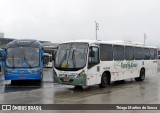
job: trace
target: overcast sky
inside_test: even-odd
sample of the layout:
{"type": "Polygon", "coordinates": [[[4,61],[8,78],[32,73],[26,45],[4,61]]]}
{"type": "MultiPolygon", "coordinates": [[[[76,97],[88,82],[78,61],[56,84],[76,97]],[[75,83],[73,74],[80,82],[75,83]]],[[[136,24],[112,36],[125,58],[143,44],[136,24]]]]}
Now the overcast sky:
{"type": "Polygon", "coordinates": [[[98,40],[121,40],[130,41],[143,42],[144,33],[148,34],[147,35],[146,44],[151,45],[155,45],[160,47],[160,0],[0,0],[0,32],[4,32],[6,38],[25,39],[23,38],[42,40],[46,40],[58,43],[65,41],[77,39],[95,39],[95,21],[99,22],[98,40]]]}

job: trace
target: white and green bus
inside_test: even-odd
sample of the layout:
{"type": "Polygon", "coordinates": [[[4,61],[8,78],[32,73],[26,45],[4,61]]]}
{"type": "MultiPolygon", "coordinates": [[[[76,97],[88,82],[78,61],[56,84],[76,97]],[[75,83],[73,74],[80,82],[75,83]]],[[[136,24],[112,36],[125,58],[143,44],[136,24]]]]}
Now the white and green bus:
{"type": "Polygon", "coordinates": [[[71,41],[60,44],[58,48],[55,60],[54,75],[54,82],[56,83],[72,85],[77,86],[88,86],[97,84],[102,88],[103,88],[109,85],[112,81],[125,80],[123,79],[135,78],[136,81],[142,81],[144,80],[146,75],[152,75],[157,72],[157,62],[158,64],[157,58],[158,54],[157,49],[156,47],[148,46],[146,46],[142,44],[133,42],[117,41],[103,41],[83,40],[71,41]]]}

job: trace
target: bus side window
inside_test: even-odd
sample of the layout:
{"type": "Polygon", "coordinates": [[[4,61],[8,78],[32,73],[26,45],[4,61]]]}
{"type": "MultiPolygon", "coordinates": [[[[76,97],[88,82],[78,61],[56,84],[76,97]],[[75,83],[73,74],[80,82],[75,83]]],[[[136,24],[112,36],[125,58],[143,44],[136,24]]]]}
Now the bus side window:
{"type": "Polygon", "coordinates": [[[125,59],[128,60],[134,60],[134,50],[132,46],[125,46],[125,59]]]}
{"type": "Polygon", "coordinates": [[[143,59],[146,60],[150,60],[150,52],[149,48],[143,48],[143,59]]]}
{"type": "Polygon", "coordinates": [[[100,44],[100,57],[101,61],[112,61],[113,59],[113,54],[112,45],[104,44],[100,44]]]}
{"type": "Polygon", "coordinates": [[[155,59],[158,59],[157,49],[154,49],[154,53],[155,59]]]}
{"type": "Polygon", "coordinates": [[[89,55],[88,64],[89,68],[93,67],[93,66],[98,64],[100,62],[99,57],[99,48],[97,47],[90,47],[89,51],[89,55]]]}
{"type": "Polygon", "coordinates": [[[124,60],[125,55],[124,54],[124,46],[118,45],[113,45],[113,50],[114,56],[114,60],[124,60]]]}
{"type": "Polygon", "coordinates": [[[150,51],[151,60],[154,60],[155,59],[154,50],[155,49],[151,48],[150,51]]]}
{"type": "Polygon", "coordinates": [[[135,47],[134,50],[134,56],[135,60],[142,60],[143,56],[142,48],[140,47],[135,47]]]}

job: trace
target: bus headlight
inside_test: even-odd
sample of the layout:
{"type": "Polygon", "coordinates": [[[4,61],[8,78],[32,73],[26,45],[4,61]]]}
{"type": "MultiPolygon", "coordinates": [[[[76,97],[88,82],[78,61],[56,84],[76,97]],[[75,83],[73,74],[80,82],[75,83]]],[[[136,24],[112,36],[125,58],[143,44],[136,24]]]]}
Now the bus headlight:
{"type": "Polygon", "coordinates": [[[34,74],[42,72],[41,71],[41,69],[34,69],[36,70],[32,70],[31,73],[34,74]]]}
{"type": "Polygon", "coordinates": [[[35,72],[39,73],[40,71],[41,73],[41,69],[36,69],[35,72]]]}
{"type": "Polygon", "coordinates": [[[9,70],[5,70],[6,75],[7,74],[11,74],[11,71],[9,70]]]}
{"type": "Polygon", "coordinates": [[[79,73],[77,77],[80,77],[84,75],[85,73],[85,71],[83,69],[82,72],[79,73]]]}

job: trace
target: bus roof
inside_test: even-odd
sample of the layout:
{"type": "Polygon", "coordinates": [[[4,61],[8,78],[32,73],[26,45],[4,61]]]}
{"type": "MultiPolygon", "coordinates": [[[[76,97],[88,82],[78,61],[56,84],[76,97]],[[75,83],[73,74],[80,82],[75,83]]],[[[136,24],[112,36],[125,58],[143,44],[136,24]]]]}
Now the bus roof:
{"type": "Polygon", "coordinates": [[[90,45],[95,44],[108,44],[121,45],[130,46],[141,47],[154,48],[158,48],[154,46],[149,46],[142,44],[144,43],[136,42],[129,41],[115,40],[108,41],[94,40],[70,40],[72,41],[63,42],[66,43],[72,43],[76,42],[87,43],[90,45]]]}
{"type": "Polygon", "coordinates": [[[7,44],[7,48],[12,47],[10,48],[19,47],[35,47],[42,48],[42,46],[40,42],[36,40],[28,39],[22,39],[18,40],[14,40],[11,42],[7,44]]]}

